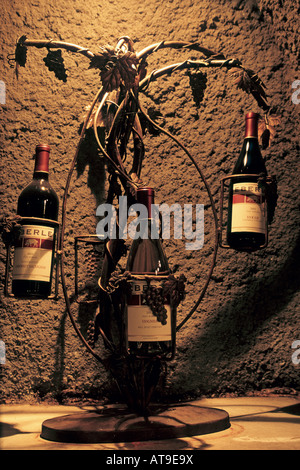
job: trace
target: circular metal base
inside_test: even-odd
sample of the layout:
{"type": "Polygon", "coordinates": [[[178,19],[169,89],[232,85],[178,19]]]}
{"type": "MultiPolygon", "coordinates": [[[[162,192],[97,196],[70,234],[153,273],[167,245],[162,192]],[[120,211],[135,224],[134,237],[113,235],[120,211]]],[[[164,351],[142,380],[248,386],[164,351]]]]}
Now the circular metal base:
{"type": "Polygon", "coordinates": [[[125,406],[119,405],[104,406],[90,411],[84,411],[47,420],[43,422],[42,427],[41,437],[45,439],[58,442],[81,443],[97,443],[147,441],[192,436],[217,432],[230,427],[229,415],[225,411],[213,408],[200,407],[191,403],[184,403],[174,405],[153,407],[151,415],[145,418],[132,413],[125,406]]]}

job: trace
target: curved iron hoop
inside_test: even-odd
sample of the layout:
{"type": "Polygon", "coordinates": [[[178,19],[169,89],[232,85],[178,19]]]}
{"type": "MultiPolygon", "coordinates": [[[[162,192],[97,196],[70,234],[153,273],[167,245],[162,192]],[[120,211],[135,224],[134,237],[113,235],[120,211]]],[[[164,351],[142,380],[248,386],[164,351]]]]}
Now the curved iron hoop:
{"type": "MultiPolygon", "coordinates": [[[[94,108],[102,95],[95,117],[96,120],[100,111],[108,95],[103,89],[100,89],[95,98],[90,108],[82,129],[80,139],[71,166],[68,177],[64,195],[63,204],[62,224],[60,250],[60,254],[61,276],[64,295],[67,309],[70,319],[75,330],[80,339],[89,352],[105,367],[107,367],[105,362],[91,347],[85,339],[76,324],[71,308],[66,286],[63,265],[63,244],[65,225],[65,216],[68,192],[70,185],[72,174],[74,170],[78,155],[79,149],[83,139],[87,124],[94,108]]],[[[174,140],[179,147],[185,152],[194,165],[204,184],[210,200],[214,217],[215,229],[215,241],[212,261],[208,273],[205,283],[195,304],[186,316],[176,328],[178,332],[182,327],[191,317],[197,309],[205,294],[212,276],[216,261],[219,242],[219,235],[218,220],[216,208],[210,189],[209,185],[201,169],[191,154],[183,144],[173,135],[154,122],[147,114],[142,107],[140,101],[138,101],[138,107],[146,119],[150,121],[152,125],[164,133],[169,137],[174,140]]],[[[101,144],[100,140],[95,132],[96,139],[99,147],[105,156],[112,162],[118,172],[119,169],[101,144]]],[[[159,71],[159,76],[172,72],[179,69],[177,65],[169,68],[163,73],[159,71]]],[[[141,87],[142,89],[146,82],[146,78],[141,87]]],[[[96,125],[93,130],[96,131],[96,125]]],[[[123,171],[121,176],[124,176],[123,171]]],[[[127,176],[129,180],[131,179],[127,176]]]]}
{"type": "MultiPolygon", "coordinates": [[[[192,60],[186,60],[183,62],[171,65],[155,71],[140,81],[139,86],[139,91],[148,86],[150,82],[166,74],[170,74],[178,70],[182,70],[188,68],[211,67],[228,68],[236,67],[245,70],[238,59],[226,59],[222,53],[216,53],[202,46],[198,42],[178,41],[163,41],[148,46],[136,54],[141,63],[145,64],[146,59],[149,55],[158,51],[163,48],[171,48],[181,50],[194,50],[203,54],[206,58],[198,61],[192,60]]],[[[58,252],[60,263],[62,284],[65,300],[67,310],[73,326],[80,339],[91,354],[101,363],[106,366],[105,361],[92,349],[83,336],[77,326],[71,310],[70,302],[65,281],[63,257],[64,240],[66,207],[67,203],[67,197],[72,177],[81,144],[83,140],[89,119],[96,104],[100,100],[96,117],[109,96],[103,86],[98,92],[95,97],[85,119],[81,132],[80,137],[68,175],[63,199],[62,220],[58,252]]],[[[198,307],[207,289],[216,260],[219,243],[219,235],[218,220],[214,202],[207,182],[199,166],[193,157],[183,144],[173,135],[156,124],[150,118],[142,109],[139,102],[139,108],[144,115],[154,126],[174,140],[179,147],[186,153],[196,168],[204,184],[209,196],[211,202],[214,218],[216,231],[213,258],[205,284],[195,304],[182,322],[177,327],[177,332],[186,323],[198,307]]],[[[51,40],[29,40],[24,35],[16,43],[24,47],[31,46],[39,48],[46,47],[47,49],[54,48],[62,48],[83,55],[89,59],[93,58],[95,54],[88,49],[74,44],[51,40]]],[[[96,139],[100,149],[104,155],[112,165],[117,175],[132,186],[136,187],[137,183],[133,181],[129,175],[113,160],[105,149],[98,138],[97,132],[95,132],[96,139]]],[[[133,47],[129,37],[121,37],[118,42],[119,49],[124,48],[132,51],[133,47]]],[[[263,101],[257,102],[265,111],[269,109],[268,105],[263,101]]],[[[257,100],[257,94],[255,89],[246,92],[251,92],[257,100]]],[[[96,130],[96,124],[93,129],[96,130]]]]}

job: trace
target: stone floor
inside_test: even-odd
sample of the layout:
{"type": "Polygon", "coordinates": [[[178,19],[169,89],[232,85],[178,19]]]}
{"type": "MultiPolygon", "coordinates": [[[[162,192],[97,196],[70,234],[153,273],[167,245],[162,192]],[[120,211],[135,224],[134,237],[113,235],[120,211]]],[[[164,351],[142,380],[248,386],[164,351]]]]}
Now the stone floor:
{"type": "Polygon", "coordinates": [[[0,450],[99,450],[114,451],[114,455],[121,450],[131,451],[150,450],[154,452],[175,451],[179,456],[181,452],[203,450],[300,450],[300,399],[296,397],[271,396],[269,397],[222,398],[202,399],[190,403],[196,406],[221,409],[228,413],[230,420],[230,427],[221,431],[189,437],[141,441],[137,432],[135,440],[130,442],[104,443],[78,443],[55,442],[41,438],[41,428],[44,421],[53,418],[79,412],[93,411],[93,406],[87,406],[33,405],[8,405],[1,405],[1,427],[0,450]]]}

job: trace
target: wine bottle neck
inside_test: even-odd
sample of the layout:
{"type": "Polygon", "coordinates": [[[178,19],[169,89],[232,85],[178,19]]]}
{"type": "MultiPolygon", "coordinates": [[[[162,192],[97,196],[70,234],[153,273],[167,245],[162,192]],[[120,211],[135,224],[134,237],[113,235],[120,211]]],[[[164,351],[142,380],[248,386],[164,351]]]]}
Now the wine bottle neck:
{"type": "Polygon", "coordinates": [[[48,180],[49,176],[48,172],[39,171],[35,171],[33,175],[33,179],[37,180],[41,180],[41,179],[49,181],[48,180]]]}
{"type": "Polygon", "coordinates": [[[246,115],[245,122],[246,123],[245,128],[245,139],[253,138],[257,139],[258,137],[258,123],[259,115],[256,113],[251,112],[246,115]]]}
{"type": "Polygon", "coordinates": [[[35,164],[34,171],[34,175],[37,175],[38,178],[44,177],[45,173],[46,174],[48,175],[49,169],[49,161],[50,147],[46,144],[38,144],[36,148],[35,164]],[[43,173],[43,176],[40,175],[40,173],[43,173]]]}
{"type": "Polygon", "coordinates": [[[154,191],[152,188],[144,187],[146,188],[141,188],[137,190],[137,195],[136,193],[137,201],[138,203],[143,205],[147,208],[148,218],[149,219],[153,218],[152,217],[151,207],[154,202],[154,191]]]}

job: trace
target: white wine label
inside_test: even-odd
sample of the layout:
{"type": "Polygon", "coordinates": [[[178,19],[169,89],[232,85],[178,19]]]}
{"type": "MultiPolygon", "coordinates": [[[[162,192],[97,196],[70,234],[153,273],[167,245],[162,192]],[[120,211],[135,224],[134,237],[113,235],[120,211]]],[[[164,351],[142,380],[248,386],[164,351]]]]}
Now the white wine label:
{"type": "Polygon", "coordinates": [[[231,232],[245,232],[266,233],[266,213],[262,188],[259,188],[258,184],[254,182],[245,182],[241,183],[237,183],[233,184],[232,213],[231,232]]]}
{"type": "MultiPolygon", "coordinates": [[[[132,294],[128,300],[127,311],[127,333],[129,342],[150,342],[171,341],[172,337],[171,328],[171,310],[170,305],[165,302],[163,304],[164,309],[165,309],[163,318],[161,318],[159,313],[155,315],[147,304],[143,294],[147,291],[148,286],[146,281],[132,281],[132,294]]],[[[151,282],[151,286],[161,286],[161,283],[151,282]]]]}
{"type": "Polygon", "coordinates": [[[55,231],[54,227],[30,225],[23,225],[22,227],[21,234],[16,244],[15,248],[13,268],[12,279],[15,280],[23,280],[42,281],[49,282],[51,277],[52,255],[54,244],[54,235],[55,231]]]}

